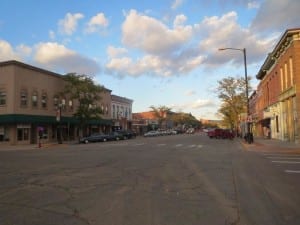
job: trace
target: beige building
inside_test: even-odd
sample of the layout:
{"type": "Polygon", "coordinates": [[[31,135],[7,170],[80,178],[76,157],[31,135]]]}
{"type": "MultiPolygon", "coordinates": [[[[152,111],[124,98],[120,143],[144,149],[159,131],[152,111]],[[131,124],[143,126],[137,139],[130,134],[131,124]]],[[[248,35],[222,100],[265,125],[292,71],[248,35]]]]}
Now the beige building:
{"type": "MultiPolygon", "coordinates": [[[[44,143],[56,141],[61,138],[64,140],[73,140],[78,138],[78,121],[73,117],[76,107],[76,102],[72,102],[67,96],[59,97],[58,93],[64,89],[64,83],[62,75],[39,68],[16,61],[0,62],[0,148],[2,144],[33,144],[41,142],[44,143]]],[[[90,121],[88,129],[85,133],[100,132],[109,132],[112,124],[111,117],[111,91],[106,89],[102,96],[100,104],[103,112],[102,119],[94,121],[90,121]]]]}
{"type": "Polygon", "coordinates": [[[115,95],[111,95],[111,117],[113,121],[113,127],[116,129],[131,130],[132,128],[132,106],[133,100],[123,97],[115,95]]]}

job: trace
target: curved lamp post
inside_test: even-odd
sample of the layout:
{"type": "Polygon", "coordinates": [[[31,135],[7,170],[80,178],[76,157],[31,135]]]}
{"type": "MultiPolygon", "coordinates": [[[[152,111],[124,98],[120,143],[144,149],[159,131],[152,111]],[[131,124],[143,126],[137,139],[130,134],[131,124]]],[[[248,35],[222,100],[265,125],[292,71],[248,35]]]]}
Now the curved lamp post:
{"type": "Polygon", "coordinates": [[[246,100],[247,106],[246,104],[247,116],[247,129],[246,140],[249,144],[253,142],[253,135],[250,128],[250,123],[248,121],[249,115],[250,117],[249,102],[249,94],[247,70],[246,52],[246,48],[219,48],[219,51],[230,50],[234,50],[243,52],[244,60],[245,77],[246,93],[246,100]]]}

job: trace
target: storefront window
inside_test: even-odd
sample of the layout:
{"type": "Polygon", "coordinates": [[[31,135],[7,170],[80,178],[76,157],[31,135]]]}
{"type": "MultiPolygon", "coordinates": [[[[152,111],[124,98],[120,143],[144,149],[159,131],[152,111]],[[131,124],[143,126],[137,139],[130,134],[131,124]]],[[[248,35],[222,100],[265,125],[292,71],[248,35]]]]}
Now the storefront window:
{"type": "Polygon", "coordinates": [[[29,128],[18,128],[17,131],[17,137],[18,141],[22,141],[29,140],[29,128]]]}
{"type": "Polygon", "coordinates": [[[3,126],[0,126],[0,142],[9,141],[9,139],[7,135],[8,135],[8,132],[7,127],[3,126]]]}

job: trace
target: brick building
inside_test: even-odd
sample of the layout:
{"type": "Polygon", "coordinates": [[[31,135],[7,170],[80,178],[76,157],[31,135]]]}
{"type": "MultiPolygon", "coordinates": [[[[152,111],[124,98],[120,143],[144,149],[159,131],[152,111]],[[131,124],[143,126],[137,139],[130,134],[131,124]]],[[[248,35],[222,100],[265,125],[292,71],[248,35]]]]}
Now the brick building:
{"type": "Polygon", "coordinates": [[[256,97],[255,113],[256,119],[256,131],[258,136],[267,136],[278,139],[295,142],[299,142],[300,122],[298,118],[300,114],[300,28],[286,30],[274,49],[267,57],[260,69],[256,77],[260,82],[257,88],[256,97]]]}

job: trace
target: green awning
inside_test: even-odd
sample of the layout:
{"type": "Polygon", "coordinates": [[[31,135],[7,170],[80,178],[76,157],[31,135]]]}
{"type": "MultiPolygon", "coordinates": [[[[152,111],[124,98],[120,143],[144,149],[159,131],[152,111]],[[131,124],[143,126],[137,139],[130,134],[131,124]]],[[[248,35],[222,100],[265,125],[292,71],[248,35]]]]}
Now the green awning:
{"type": "MultiPolygon", "coordinates": [[[[27,124],[55,124],[59,123],[56,120],[56,116],[46,116],[36,115],[16,114],[6,114],[4,115],[0,115],[0,124],[4,125],[5,124],[16,124],[20,123],[27,124]]],[[[112,125],[112,120],[102,119],[96,119],[88,121],[88,125],[112,125]]],[[[60,123],[67,124],[79,124],[79,121],[74,117],[61,117],[61,119],[60,123]]]]}

